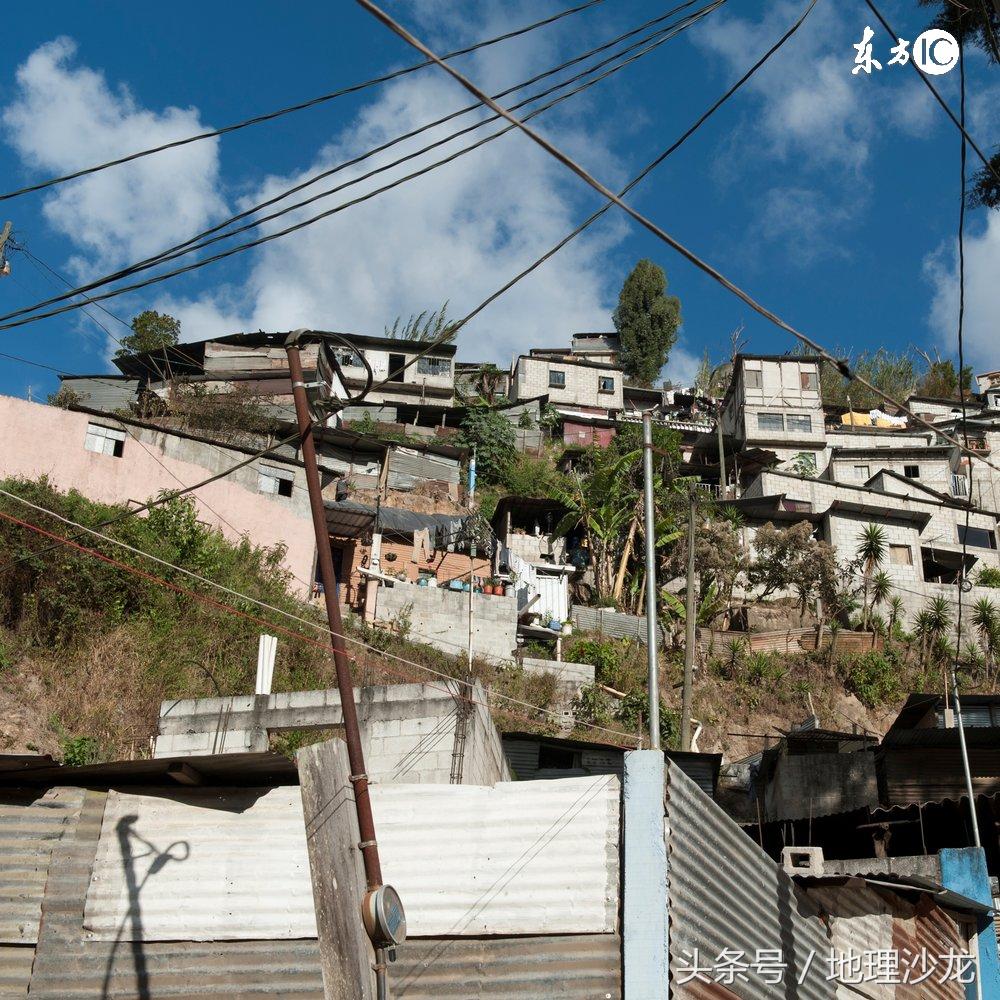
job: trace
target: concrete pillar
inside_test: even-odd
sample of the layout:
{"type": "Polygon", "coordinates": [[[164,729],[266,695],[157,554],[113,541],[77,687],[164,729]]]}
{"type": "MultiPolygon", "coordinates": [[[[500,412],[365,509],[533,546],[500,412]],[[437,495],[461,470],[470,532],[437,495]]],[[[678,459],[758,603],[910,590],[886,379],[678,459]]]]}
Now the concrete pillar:
{"type": "MultiPolygon", "coordinates": [[[[940,850],[941,882],[946,888],[991,907],[993,903],[985,854],[982,848],[969,847],[940,850]]],[[[979,995],[985,1000],[1000,1000],[1000,956],[992,917],[983,915],[977,922],[977,934],[978,956],[981,981],[981,993],[977,993],[975,983],[966,985],[966,994],[969,1000],[975,1000],[979,995]]]]}
{"type": "Polygon", "coordinates": [[[667,1000],[669,967],[668,962],[667,886],[668,880],[664,809],[665,759],[661,751],[638,750],[626,754],[624,760],[623,803],[623,920],[624,1000],[667,1000]]]}

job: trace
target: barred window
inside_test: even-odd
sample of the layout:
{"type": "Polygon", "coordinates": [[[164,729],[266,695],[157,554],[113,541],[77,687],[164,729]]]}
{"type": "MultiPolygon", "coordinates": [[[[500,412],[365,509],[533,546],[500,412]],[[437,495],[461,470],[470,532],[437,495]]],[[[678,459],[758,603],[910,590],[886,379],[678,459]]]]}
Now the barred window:
{"type": "Polygon", "coordinates": [[[446,358],[423,357],[418,359],[417,364],[417,372],[421,374],[434,375],[449,375],[451,372],[451,360],[446,358]]]}

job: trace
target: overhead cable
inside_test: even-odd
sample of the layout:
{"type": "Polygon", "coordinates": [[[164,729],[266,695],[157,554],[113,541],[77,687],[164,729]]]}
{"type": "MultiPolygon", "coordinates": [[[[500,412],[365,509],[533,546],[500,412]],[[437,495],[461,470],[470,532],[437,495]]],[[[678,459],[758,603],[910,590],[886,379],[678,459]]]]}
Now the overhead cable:
{"type": "MultiPolygon", "coordinates": [[[[69,291],[0,316],[0,330],[14,328],[81,308],[84,303],[75,303],[42,312],[37,311],[178,258],[260,226],[361,182],[494,121],[500,116],[494,115],[416,151],[325,191],[271,213],[243,226],[196,243],[179,244],[176,248],[80,286],[69,291]]],[[[450,163],[511,132],[516,126],[510,125],[443,158],[423,166],[388,183],[283,229],[229,248],[214,255],[140,281],[89,297],[88,302],[95,303],[140,289],[201,268],[215,262],[286,236],[376,197],[450,163]]],[[[713,0],[698,11],[686,16],[677,24],[653,33],[646,39],[533,97],[524,99],[514,107],[519,108],[587,76],[640,45],[646,46],[598,76],[557,97],[526,115],[524,120],[530,120],[546,112],[558,104],[588,89],[641,58],[721,5],[726,0],[713,0]]]]}
{"type": "MultiPolygon", "coordinates": [[[[429,57],[483,103],[500,114],[570,170],[659,239],[670,246],[697,268],[715,280],[765,319],[795,337],[848,379],[863,385],[918,423],[935,432],[967,454],[967,450],[954,436],[948,435],[860,375],[852,371],[845,360],[835,358],[815,341],[779,317],[694,252],[647,217],[632,207],[567,155],[533,129],[495,102],[462,74],[442,61],[425,45],[369,0],[355,0],[409,44],[429,57]]],[[[1000,466],[984,459],[988,465],[1000,472],[1000,466]]],[[[806,13],[815,5],[816,0],[812,0],[806,13]]]]}
{"type": "MultiPolygon", "coordinates": [[[[262,114],[216,129],[206,131],[84,168],[12,191],[0,194],[0,201],[12,199],[25,194],[39,191],[148,156],[203,140],[220,136],[316,106],[390,81],[431,65],[429,59],[419,63],[286,107],[262,114]]],[[[525,34],[597,5],[604,0],[590,0],[530,24],[447,54],[443,58],[452,59],[525,34]]]]}

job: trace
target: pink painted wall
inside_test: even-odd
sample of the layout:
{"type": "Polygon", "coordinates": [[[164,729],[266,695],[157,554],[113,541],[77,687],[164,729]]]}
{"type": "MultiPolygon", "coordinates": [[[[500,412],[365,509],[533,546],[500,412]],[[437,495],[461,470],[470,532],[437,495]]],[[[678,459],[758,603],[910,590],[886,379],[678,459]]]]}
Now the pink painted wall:
{"type": "MultiPolygon", "coordinates": [[[[120,422],[0,395],[0,478],[16,476],[34,479],[44,475],[60,490],[75,489],[91,500],[107,503],[146,502],[162,490],[171,491],[197,482],[245,457],[244,453],[174,438],[173,443],[191,453],[203,452],[208,460],[206,466],[172,457],[154,443],[169,437],[134,428],[135,433],[145,436],[141,444],[129,435],[121,458],[89,452],[84,445],[88,422],[120,427],[120,422]]],[[[290,585],[301,595],[307,595],[313,571],[314,537],[306,499],[273,497],[255,491],[226,478],[199,489],[193,494],[201,521],[220,529],[232,541],[246,533],[254,544],[270,546],[281,542],[287,546],[285,565],[295,576],[290,585]]],[[[254,465],[242,470],[242,478],[255,484],[257,473],[254,465]]],[[[296,481],[304,484],[301,469],[296,469],[296,481]]]]}

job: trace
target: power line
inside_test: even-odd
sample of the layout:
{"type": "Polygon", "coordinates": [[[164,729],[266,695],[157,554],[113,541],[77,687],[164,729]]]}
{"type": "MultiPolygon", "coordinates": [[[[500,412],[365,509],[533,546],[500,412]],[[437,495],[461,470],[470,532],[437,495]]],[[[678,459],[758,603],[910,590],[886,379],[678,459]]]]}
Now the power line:
{"type": "MultiPolygon", "coordinates": [[[[12,199],[25,194],[39,191],[148,156],[195,142],[223,135],[300,111],[385,83],[431,65],[428,60],[311,99],[303,102],[263,114],[213,130],[206,131],[62,175],[0,195],[0,201],[12,199]]],[[[447,54],[442,58],[451,59],[523,35],[599,4],[604,0],[587,0],[589,1],[530,24],[447,54]]]]}
{"type": "MultiPolygon", "coordinates": [[[[852,371],[845,360],[835,358],[817,343],[765,307],[739,286],[647,217],[629,205],[577,163],[521,120],[499,105],[458,71],[446,64],[426,46],[369,0],[356,1],[412,46],[429,57],[483,103],[499,113],[552,156],[659,239],[670,246],[697,268],[715,280],[760,315],[799,340],[848,379],[863,385],[882,399],[908,415],[917,423],[935,432],[967,453],[967,449],[954,437],[947,435],[862,376],[852,371]]],[[[983,458],[982,460],[1000,473],[1000,466],[983,458]]]]}
{"type": "MultiPolygon", "coordinates": [[[[350,159],[342,161],[333,167],[313,175],[304,181],[217,224],[185,241],[131,266],[136,267],[156,260],[199,241],[296,193],[332,175],[361,162],[398,144],[464,115],[480,107],[479,103],[475,102],[384,142],[350,159]]],[[[605,43],[542,73],[493,95],[495,99],[499,99],[528,86],[599,53],[694,4],[697,0],[689,0],[677,7],[605,43]]],[[[496,120],[495,116],[477,123],[481,125],[496,120]]],[[[449,139],[456,138],[465,132],[456,132],[449,139]]],[[[422,153],[434,147],[425,147],[422,153]]],[[[545,92],[534,97],[544,96],[545,92]]],[[[114,280],[110,277],[104,280],[114,280]]]]}
{"type": "MultiPolygon", "coordinates": [[[[155,256],[51,298],[0,316],[0,330],[13,328],[82,308],[79,302],[40,313],[36,311],[79,295],[192,253],[286,215],[304,206],[350,187],[494,121],[500,116],[494,115],[416,151],[325,191],[255,220],[249,224],[196,243],[187,242],[155,256]]],[[[89,298],[94,303],[128,293],[191,271],[288,235],[376,197],[449,163],[512,131],[515,126],[510,125],[447,156],[417,169],[371,191],[268,235],[242,243],[202,260],[89,298]]],[[[519,108],[589,75],[646,42],[651,43],[610,69],[529,113],[524,120],[531,120],[560,103],[599,83],[650,52],[720,6],[726,0],[714,0],[669,28],[654,32],[641,41],[551,88],[517,103],[514,107],[519,108]]]]}
{"type": "MultiPolygon", "coordinates": [[[[960,121],[932,83],[927,75],[923,73],[912,58],[908,61],[913,69],[954,124],[958,128],[964,139],[980,158],[986,169],[1000,183],[1000,174],[966,130],[964,120],[960,121]]],[[[899,41],[899,36],[893,30],[872,0],[866,0],[867,4],[888,34],[892,37],[894,43],[899,41]]],[[[960,53],[960,60],[964,59],[964,55],[960,53]]]]}

